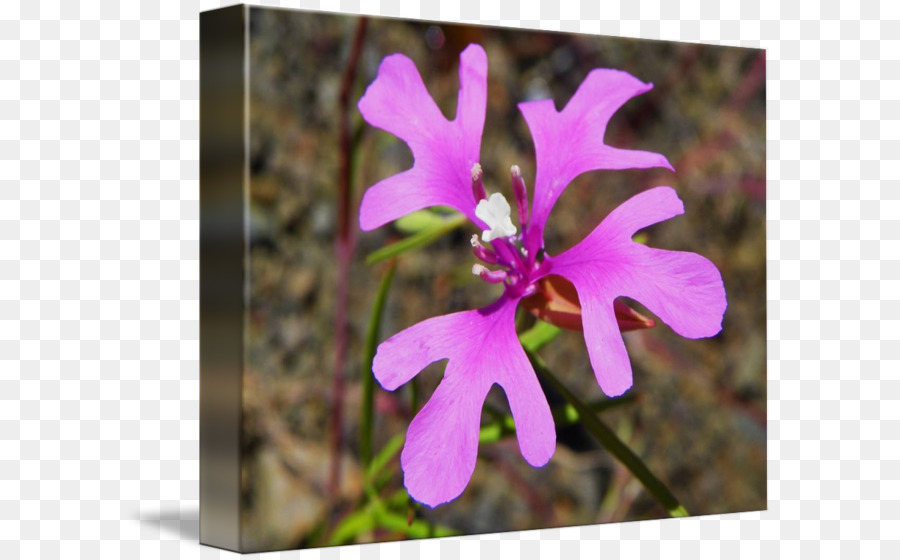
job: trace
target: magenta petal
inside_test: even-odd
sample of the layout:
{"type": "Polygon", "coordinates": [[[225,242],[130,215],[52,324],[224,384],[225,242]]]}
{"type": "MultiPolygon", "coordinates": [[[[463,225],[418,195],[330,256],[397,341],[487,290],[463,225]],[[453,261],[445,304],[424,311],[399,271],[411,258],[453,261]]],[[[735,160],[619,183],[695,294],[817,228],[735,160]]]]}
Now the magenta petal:
{"type": "MultiPolygon", "coordinates": [[[[509,339],[505,343],[506,351],[494,358],[503,363],[496,381],[503,389],[507,397],[515,424],[520,452],[528,463],[535,467],[542,467],[550,460],[555,450],[555,426],[546,398],[530,363],[515,338],[515,347],[509,339]]],[[[515,336],[514,325],[509,331],[515,336]]]]}
{"type": "Polygon", "coordinates": [[[612,301],[619,296],[630,297],[642,303],[680,335],[690,338],[709,337],[719,333],[727,302],[721,275],[713,263],[698,254],[650,248],[632,241],[632,235],[642,228],[683,213],[683,205],[671,187],[658,187],[636,195],[613,211],[599,226],[580,243],[552,260],[552,273],[562,275],[574,284],[582,304],[585,339],[598,382],[606,394],[616,397],[631,386],[631,369],[621,336],[616,328],[612,301]]]}
{"type": "Polygon", "coordinates": [[[374,377],[387,389],[392,390],[413,377],[428,364],[443,359],[448,359],[444,377],[435,392],[410,425],[401,458],[407,490],[414,499],[432,507],[456,498],[464,489],[473,472],[477,455],[479,430],[483,402],[491,386],[496,383],[502,387],[508,398],[516,426],[520,449],[525,459],[534,466],[542,466],[551,458],[555,448],[555,428],[548,404],[530,364],[517,338],[514,320],[517,301],[503,297],[489,307],[428,319],[395,335],[380,345],[373,364],[374,377]]]}
{"type": "Polygon", "coordinates": [[[451,501],[460,495],[467,485],[474,471],[478,450],[481,410],[490,385],[482,380],[472,381],[463,376],[452,376],[444,379],[410,424],[401,457],[405,485],[410,495],[417,501],[432,507],[451,501]]]}
{"type": "Polygon", "coordinates": [[[463,51],[460,58],[460,87],[456,117],[452,122],[446,119],[428,92],[413,62],[407,56],[396,54],[386,57],[382,62],[375,79],[359,102],[360,113],[368,123],[395,135],[407,143],[414,157],[414,165],[410,170],[385,179],[367,190],[361,203],[359,224],[363,230],[371,230],[411,212],[430,206],[443,205],[455,208],[480,225],[474,213],[475,201],[471,184],[471,169],[478,161],[486,108],[487,74],[487,59],[483,48],[473,44],[463,51]]]}
{"type": "Polygon", "coordinates": [[[594,289],[586,283],[577,283],[573,282],[579,294],[579,299],[582,304],[582,321],[585,340],[595,377],[604,394],[613,397],[621,395],[632,386],[632,370],[629,357],[619,328],[615,316],[613,305],[614,296],[598,291],[586,295],[581,295],[594,289]]]}
{"type": "MultiPolygon", "coordinates": [[[[469,145],[464,146],[464,151],[473,151],[477,159],[479,153],[481,138],[485,121],[487,98],[487,72],[488,64],[485,51],[480,45],[470,44],[460,55],[459,79],[460,85],[460,90],[458,94],[457,116],[454,122],[460,127],[462,141],[469,145]]],[[[467,170],[471,180],[471,165],[467,170]]]]}
{"type": "Polygon", "coordinates": [[[599,69],[591,72],[562,111],[557,112],[552,100],[519,103],[519,107],[530,129],[535,145],[537,165],[532,220],[535,239],[539,239],[550,211],[561,193],[575,177],[588,170],[663,167],[673,169],[665,157],[655,153],[614,148],[606,145],[604,140],[607,124],[615,112],[631,98],[652,89],[652,84],[644,83],[627,73],[617,70],[599,69]]]}
{"type": "Polygon", "coordinates": [[[404,330],[383,341],[378,347],[373,363],[373,373],[384,389],[392,391],[406,383],[431,363],[451,357],[456,346],[468,343],[462,337],[472,335],[470,323],[477,311],[467,311],[427,319],[404,330]]]}

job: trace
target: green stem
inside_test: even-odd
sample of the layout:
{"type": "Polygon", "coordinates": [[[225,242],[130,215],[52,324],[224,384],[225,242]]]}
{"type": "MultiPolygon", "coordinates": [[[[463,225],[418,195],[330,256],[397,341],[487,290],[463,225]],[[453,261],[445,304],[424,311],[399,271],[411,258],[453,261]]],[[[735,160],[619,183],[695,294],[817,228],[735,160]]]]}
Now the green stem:
{"type": "Polygon", "coordinates": [[[445,235],[467,223],[468,219],[465,215],[459,214],[447,219],[442,223],[405,238],[399,241],[381,248],[369,254],[366,259],[366,263],[371,265],[401,254],[412,249],[426,246],[436,241],[445,235]]]}
{"type": "Polygon", "coordinates": [[[540,320],[537,320],[533,327],[519,334],[520,341],[525,349],[532,352],[536,352],[557,337],[561,332],[560,328],[540,320]]]}
{"type": "Polygon", "coordinates": [[[363,351],[362,380],[362,405],[360,424],[360,454],[363,467],[368,467],[372,458],[372,437],[374,417],[374,376],[372,370],[379,334],[380,326],[389,290],[396,268],[396,261],[391,261],[380,283],[367,328],[363,351]]]}
{"type": "MultiPolygon", "coordinates": [[[[513,417],[485,404],[485,410],[494,420],[481,427],[479,438],[481,444],[492,443],[511,435],[515,435],[516,431],[513,417]]],[[[551,407],[551,412],[556,426],[561,427],[577,423],[581,419],[578,411],[570,404],[551,407]]],[[[632,394],[613,399],[607,398],[587,403],[588,408],[595,413],[604,412],[611,409],[634,402],[635,398],[632,394]]]]}
{"type": "Polygon", "coordinates": [[[410,404],[411,414],[414,416],[418,410],[419,401],[420,399],[418,382],[415,376],[410,382],[410,404]]]}
{"type": "Polygon", "coordinates": [[[390,440],[385,445],[372,461],[367,470],[367,477],[369,481],[374,481],[385,467],[400,451],[405,441],[405,434],[401,433],[396,435],[390,440]]]}
{"type": "MultiPolygon", "coordinates": [[[[586,404],[589,410],[595,413],[600,413],[624,405],[635,402],[635,398],[633,394],[629,394],[616,398],[605,398],[601,400],[593,401],[586,404]]],[[[552,407],[551,412],[557,426],[564,426],[577,423],[581,418],[577,409],[571,404],[567,404],[563,406],[552,407]]]]}
{"type": "Polygon", "coordinates": [[[537,373],[546,379],[576,410],[582,423],[603,446],[610,453],[626,467],[642,484],[649,493],[665,508],[672,517],[685,517],[689,515],[685,508],[665,485],[654,475],[640,458],[623,442],[616,435],[612,430],[599,420],[589,407],[570,391],[549,371],[543,361],[536,354],[526,351],[531,362],[537,373]]]}

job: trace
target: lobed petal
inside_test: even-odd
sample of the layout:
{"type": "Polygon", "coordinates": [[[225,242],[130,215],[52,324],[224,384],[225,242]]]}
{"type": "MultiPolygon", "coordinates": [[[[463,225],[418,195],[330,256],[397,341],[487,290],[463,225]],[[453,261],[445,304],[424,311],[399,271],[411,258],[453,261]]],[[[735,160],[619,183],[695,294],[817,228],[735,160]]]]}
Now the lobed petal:
{"type": "Polygon", "coordinates": [[[582,319],[587,347],[598,382],[608,396],[620,395],[632,385],[632,372],[623,341],[616,324],[613,299],[620,296],[630,297],[642,303],[677,333],[688,338],[711,337],[719,332],[727,303],[721,275],[713,263],[698,254],[650,248],[632,241],[631,237],[640,229],[683,213],[683,205],[671,187],[658,187],[636,195],[613,211],[596,229],[577,245],[552,259],[552,273],[565,277],[575,286],[583,310],[582,319]]]}
{"type": "Polygon", "coordinates": [[[616,320],[612,301],[615,297],[609,292],[602,289],[600,285],[586,281],[577,283],[573,280],[582,302],[582,321],[585,340],[595,377],[604,394],[613,397],[621,395],[632,386],[632,369],[622,335],[616,320]]]}
{"type": "Polygon", "coordinates": [[[642,82],[626,72],[607,69],[598,69],[590,72],[562,111],[557,111],[552,100],[544,100],[520,103],[519,108],[525,119],[534,140],[537,166],[531,229],[529,240],[530,244],[541,243],[545,223],[556,201],[568,184],[580,174],[591,170],[663,167],[673,169],[663,154],[615,148],[605,145],[604,138],[608,122],[615,112],[629,99],[652,89],[652,84],[642,82]]]}
{"type": "Polygon", "coordinates": [[[428,319],[395,335],[379,345],[373,365],[374,376],[386,389],[393,390],[410,379],[430,363],[448,358],[444,377],[435,392],[410,425],[401,458],[406,488],[414,499],[432,507],[453,500],[461,494],[471,477],[476,462],[481,411],[489,389],[495,383],[501,386],[507,396],[515,423],[520,449],[524,458],[533,466],[544,466],[555,451],[555,428],[549,406],[515,332],[515,311],[518,301],[504,296],[489,307],[428,319]]]}
{"type": "Polygon", "coordinates": [[[481,410],[491,384],[478,377],[471,379],[464,375],[446,376],[428,401],[410,423],[401,455],[401,463],[404,475],[404,483],[410,495],[417,501],[432,507],[451,501],[463,492],[473,474],[478,450],[481,410]]]}
{"type": "Polygon", "coordinates": [[[460,346],[472,343],[470,337],[475,336],[477,341],[484,337],[476,331],[480,325],[480,316],[477,311],[466,311],[427,319],[408,328],[390,337],[378,346],[373,362],[373,372],[377,381],[388,391],[393,391],[409,381],[423,369],[431,363],[460,355],[460,346]]]}
{"type": "Polygon", "coordinates": [[[496,381],[505,392],[515,424],[520,451],[526,461],[534,467],[541,467],[547,464],[554,453],[556,440],[555,427],[548,403],[530,362],[521,347],[515,332],[514,321],[510,321],[509,337],[504,344],[504,351],[495,355],[498,366],[496,381]]]}
{"type": "Polygon", "coordinates": [[[486,107],[487,83],[487,57],[480,45],[471,44],[461,53],[459,75],[460,85],[456,118],[452,122],[446,119],[428,92],[414,63],[406,56],[399,54],[390,55],[382,61],[376,78],[359,101],[358,107],[364,119],[370,124],[393,134],[407,143],[413,155],[414,164],[411,169],[383,180],[366,191],[360,206],[360,227],[364,230],[372,230],[411,212],[430,206],[441,205],[453,207],[480,225],[474,213],[475,203],[471,182],[471,169],[478,162],[486,107]]]}

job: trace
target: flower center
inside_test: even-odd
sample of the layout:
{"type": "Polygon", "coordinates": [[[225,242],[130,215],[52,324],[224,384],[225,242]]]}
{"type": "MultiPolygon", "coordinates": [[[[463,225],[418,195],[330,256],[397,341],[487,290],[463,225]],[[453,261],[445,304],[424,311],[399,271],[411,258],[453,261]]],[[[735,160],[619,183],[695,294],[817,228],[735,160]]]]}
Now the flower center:
{"type": "Polygon", "coordinates": [[[534,281],[543,269],[542,259],[530,258],[522,245],[528,226],[528,202],[525,184],[518,166],[512,166],[511,171],[512,182],[521,234],[511,220],[511,207],[501,193],[493,193],[488,197],[482,182],[482,168],[476,163],[472,170],[473,192],[478,203],[475,210],[476,216],[489,228],[482,231],[481,240],[491,245],[485,246],[480,243],[477,235],[473,235],[471,241],[475,257],[486,264],[500,266],[495,271],[479,263],[473,266],[472,273],[489,283],[503,283],[508,294],[512,297],[523,297],[533,294],[536,289],[534,281]]]}
{"type": "Polygon", "coordinates": [[[507,238],[516,234],[517,230],[511,220],[511,207],[501,193],[494,193],[487,199],[483,199],[478,202],[475,212],[477,217],[487,224],[490,229],[482,231],[482,240],[485,242],[490,242],[496,239],[507,238]]]}

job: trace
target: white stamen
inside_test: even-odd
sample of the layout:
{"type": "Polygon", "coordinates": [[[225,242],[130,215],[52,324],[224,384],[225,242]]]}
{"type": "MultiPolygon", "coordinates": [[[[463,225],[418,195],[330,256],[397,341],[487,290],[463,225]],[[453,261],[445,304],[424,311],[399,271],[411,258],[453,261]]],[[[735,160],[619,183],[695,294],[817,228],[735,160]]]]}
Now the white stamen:
{"type": "Polygon", "coordinates": [[[472,266],[472,274],[477,276],[486,281],[494,284],[503,282],[507,278],[507,273],[502,270],[493,271],[477,263],[472,266]]]}
{"type": "Polygon", "coordinates": [[[482,241],[488,242],[500,238],[508,237],[516,234],[517,230],[513,224],[510,217],[511,207],[501,193],[492,193],[489,199],[479,201],[475,209],[476,216],[488,225],[491,229],[482,231],[482,241]]]}

